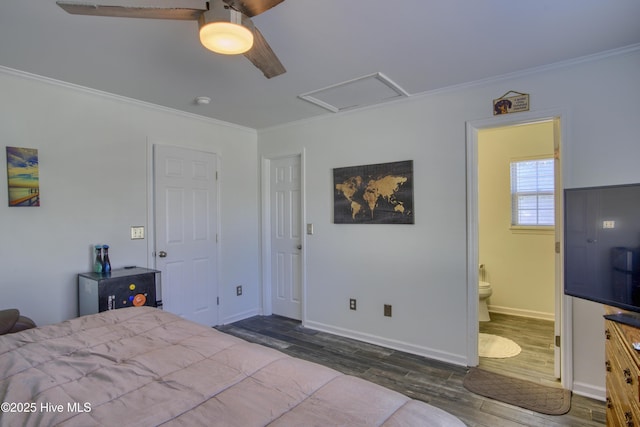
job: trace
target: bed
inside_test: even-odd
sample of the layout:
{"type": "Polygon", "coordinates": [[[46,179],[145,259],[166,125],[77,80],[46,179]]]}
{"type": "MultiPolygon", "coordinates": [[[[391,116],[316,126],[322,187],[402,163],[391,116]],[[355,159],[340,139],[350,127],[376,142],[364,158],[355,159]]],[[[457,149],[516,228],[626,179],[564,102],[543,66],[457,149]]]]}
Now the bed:
{"type": "Polygon", "coordinates": [[[0,426],[158,426],[240,426],[465,426],[457,418],[442,410],[367,381],[340,373],[330,368],[288,356],[283,353],[186,320],[165,311],[149,307],[131,307],[80,317],[63,322],[0,337],[0,426]]]}

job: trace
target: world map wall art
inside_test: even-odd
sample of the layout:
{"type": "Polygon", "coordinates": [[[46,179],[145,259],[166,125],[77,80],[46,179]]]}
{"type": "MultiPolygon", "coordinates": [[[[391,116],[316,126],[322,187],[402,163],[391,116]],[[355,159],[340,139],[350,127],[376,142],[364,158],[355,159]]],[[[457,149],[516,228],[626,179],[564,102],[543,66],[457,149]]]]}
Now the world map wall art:
{"type": "Polygon", "coordinates": [[[413,160],[405,161],[357,166],[338,168],[333,169],[334,191],[334,223],[339,224],[414,224],[413,189],[413,160]]]}

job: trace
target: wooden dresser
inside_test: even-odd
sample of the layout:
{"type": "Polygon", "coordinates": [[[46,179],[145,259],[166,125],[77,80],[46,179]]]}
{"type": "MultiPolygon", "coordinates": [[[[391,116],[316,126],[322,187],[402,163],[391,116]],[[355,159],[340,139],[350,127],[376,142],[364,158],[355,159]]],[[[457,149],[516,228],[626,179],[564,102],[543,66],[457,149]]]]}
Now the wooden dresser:
{"type": "MultiPolygon", "coordinates": [[[[632,345],[633,342],[640,342],[640,329],[635,327],[605,319],[605,335],[606,339],[605,350],[606,378],[606,397],[607,409],[606,416],[607,426],[640,427],[640,352],[634,349],[632,345]]],[[[617,313],[621,310],[606,307],[607,314],[617,313]]]]}

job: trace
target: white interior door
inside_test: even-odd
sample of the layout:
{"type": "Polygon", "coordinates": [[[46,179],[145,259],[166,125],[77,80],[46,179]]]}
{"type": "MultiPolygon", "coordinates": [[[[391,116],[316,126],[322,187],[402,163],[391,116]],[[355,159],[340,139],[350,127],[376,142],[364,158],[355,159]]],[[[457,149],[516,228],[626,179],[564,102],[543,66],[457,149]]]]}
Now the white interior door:
{"type": "Polygon", "coordinates": [[[199,323],[211,326],[218,324],[217,241],[217,184],[216,180],[217,160],[216,154],[182,148],[156,145],[154,149],[155,241],[156,268],[161,271],[161,285],[163,309],[199,323]]]}
{"type": "Polygon", "coordinates": [[[555,220],[555,299],[555,308],[554,337],[558,337],[554,340],[554,376],[560,380],[562,377],[562,359],[560,339],[563,333],[563,302],[564,276],[564,265],[563,261],[564,257],[563,245],[564,223],[564,204],[562,175],[561,148],[561,126],[559,118],[553,118],[554,134],[554,178],[555,198],[554,202],[555,220]]]}
{"type": "Polygon", "coordinates": [[[297,320],[301,320],[302,270],[301,199],[301,179],[300,156],[294,156],[271,160],[270,174],[271,260],[271,274],[272,308],[273,313],[297,320]]]}

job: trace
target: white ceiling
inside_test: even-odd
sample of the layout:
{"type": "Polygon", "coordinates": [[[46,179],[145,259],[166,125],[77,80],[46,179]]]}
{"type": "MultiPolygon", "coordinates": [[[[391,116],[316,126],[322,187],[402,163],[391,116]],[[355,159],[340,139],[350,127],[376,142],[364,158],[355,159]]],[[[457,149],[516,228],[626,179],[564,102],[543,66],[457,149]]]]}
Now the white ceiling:
{"type": "MultiPolygon", "coordinates": [[[[0,5],[0,66],[6,67],[217,119],[257,129],[331,113],[326,109],[302,100],[299,95],[380,72],[412,95],[568,60],[640,43],[640,0],[289,0],[252,19],[288,71],[282,75],[268,80],[243,56],[228,57],[209,52],[199,44],[196,22],[68,15],[51,0],[1,0],[0,5]],[[193,101],[198,95],[212,98],[210,105],[199,106],[193,101]]],[[[98,0],[99,4],[196,6],[202,8],[204,0],[98,0]]]]}

